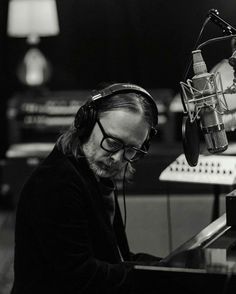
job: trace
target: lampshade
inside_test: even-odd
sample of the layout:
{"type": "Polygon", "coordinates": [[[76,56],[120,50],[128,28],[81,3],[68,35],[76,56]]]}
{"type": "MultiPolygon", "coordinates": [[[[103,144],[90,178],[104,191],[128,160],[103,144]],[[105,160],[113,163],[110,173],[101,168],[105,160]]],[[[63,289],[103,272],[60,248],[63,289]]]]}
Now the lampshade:
{"type": "Polygon", "coordinates": [[[10,0],[8,10],[8,15],[7,32],[9,36],[14,37],[26,37],[30,39],[32,37],[37,39],[38,37],[58,35],[59,31],[58,18],[56,4],[55,0],[10,0]]]}

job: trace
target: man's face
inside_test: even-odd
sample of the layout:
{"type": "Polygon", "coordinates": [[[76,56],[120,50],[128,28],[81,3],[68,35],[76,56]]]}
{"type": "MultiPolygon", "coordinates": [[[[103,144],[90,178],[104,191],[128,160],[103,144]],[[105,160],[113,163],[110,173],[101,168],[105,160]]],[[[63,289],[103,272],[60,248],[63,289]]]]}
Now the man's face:
{"type": "MultiPolygon", "coordinates": [[[[126,145],[132,146],[140,148],[147,137],[149,131],[149,127],[145,120],[138,114],[125,110],[120,110],[116,110],[110,111],[105,112],[100,119],[99,119],[107,135],[114,137],[122,141],[126,145]]],[[[107,178],[108,177],[113,177],[119,173],[127,162],[123,157],[124,149],[122,149],[114,153],[107,152],[101,148],[100,144],[103,138],[103,134],[97,122],[87,142],[82,147],[85,155],[89,163],[91,169],[92,169],[96,176],[107,178]]]]}

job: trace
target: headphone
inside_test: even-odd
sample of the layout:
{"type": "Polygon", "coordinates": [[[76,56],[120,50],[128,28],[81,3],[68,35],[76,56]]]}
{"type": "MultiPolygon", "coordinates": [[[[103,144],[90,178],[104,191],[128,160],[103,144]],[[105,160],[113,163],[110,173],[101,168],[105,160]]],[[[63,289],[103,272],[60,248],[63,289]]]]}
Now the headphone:
{"type": "Polygon", "coordinates": [[[97,110],[97,106],[101,99],[108,99],[112,96],[123,93],[135,93],[141,95],[147,99],[151,107],[153,114],[154,120],[147,140],[144,142],[142,147],[148,150],[150,143],[151,138],[157,133],[158,117],[158,109],[156,103],[153,98],[146,90],[139,86],[133,84],[125,83],[116,83],[99,90],[92,91],[90,99],[83,105],[79,109],[76,114],[74,122],[74,126],[76,129],[80,140],[82,140],[89,137],[96,123],[98,111],[97,110]]]}

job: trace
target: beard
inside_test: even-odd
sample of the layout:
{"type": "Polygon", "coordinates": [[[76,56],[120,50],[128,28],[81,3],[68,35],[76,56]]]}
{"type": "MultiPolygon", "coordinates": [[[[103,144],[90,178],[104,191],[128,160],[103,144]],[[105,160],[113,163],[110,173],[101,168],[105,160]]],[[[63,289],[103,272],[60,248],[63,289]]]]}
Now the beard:
{"type": "Polygon", "coordinates": [[[83,151],[89,164],[90,169],[94,172],[95,176],[103,178],[107,178],[114,177],[118,174],[120,173],[123,168],[123,163],[122,165],[119,161],[118,163],[113,162],[108,153],[102,156],[98,156],[99,152],[94,144],[90,140],[86,143],[84,143],[83,147],[83,151]]]}
{"type": "Polygon", "coordinates": [[[119,174],[122,168],[120,165],[112,163],[111,163],[108,161],[95,160],[91,157],[89,156],[88,155],[87,160],[91,169],[97,177],[106,178],[114,177],[118,174],[119,174]]]}
{"type": "Polygon", "coordinates": [[[97,176],[102,178],[106,178],[115,176],[116,172],[110,168],[106,165],[100,164],[98,162],[94,161],[89,158],[87,158],[87,159],[89,163],[90,167],[95,174],[97,176]]]}

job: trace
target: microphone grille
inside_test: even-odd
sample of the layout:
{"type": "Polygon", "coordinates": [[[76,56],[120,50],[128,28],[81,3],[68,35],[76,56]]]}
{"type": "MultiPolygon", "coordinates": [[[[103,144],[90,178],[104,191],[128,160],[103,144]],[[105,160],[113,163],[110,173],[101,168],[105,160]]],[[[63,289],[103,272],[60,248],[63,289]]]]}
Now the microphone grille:
{"type": "Polygon", "coordinates": [[[224,151],[228,148],[228,142],[225,130],[221,130],[217,132],[215,132],[205,133],[204,135],[208,151],[211,153],[220,153],[224,151]]]}

